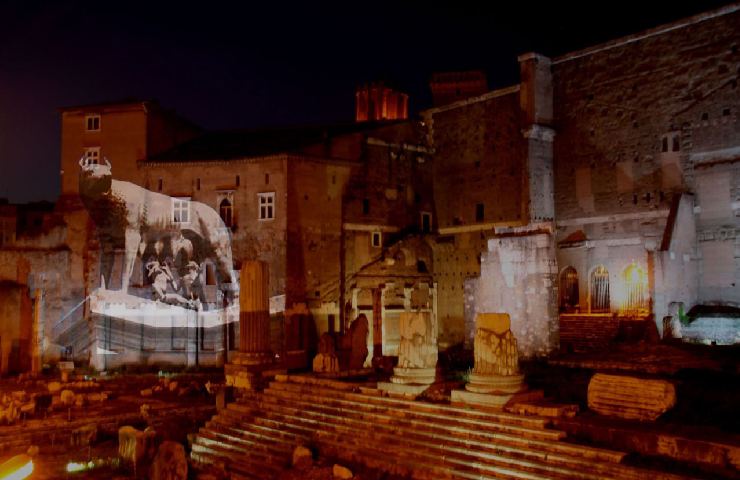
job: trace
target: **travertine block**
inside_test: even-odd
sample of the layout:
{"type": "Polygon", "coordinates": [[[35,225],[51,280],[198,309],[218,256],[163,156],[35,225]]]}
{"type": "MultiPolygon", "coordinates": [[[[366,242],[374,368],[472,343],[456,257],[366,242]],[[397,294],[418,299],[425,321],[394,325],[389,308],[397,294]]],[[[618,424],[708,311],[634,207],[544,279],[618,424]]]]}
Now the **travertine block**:
{"type": "Polygon", "coordinates": [[[676,402],[676,394],[674,385],[667,381],[654,379],[642,379],[628,376],[612,375],[597,373],[592,378],[588,387],[588,407],[600,414],[633,420],[652,421],[673,407],[676,402]]]}

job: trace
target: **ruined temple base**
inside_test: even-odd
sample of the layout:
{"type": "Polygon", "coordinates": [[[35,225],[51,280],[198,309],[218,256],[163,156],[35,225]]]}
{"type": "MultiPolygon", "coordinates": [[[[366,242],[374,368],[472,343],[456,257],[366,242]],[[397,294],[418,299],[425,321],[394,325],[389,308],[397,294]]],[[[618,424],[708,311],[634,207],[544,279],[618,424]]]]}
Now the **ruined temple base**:
{"type": "Polygon", "coordinates": [[[538,395],[538,392],[528,392],[523,380],[524,375],[484,375],[472,373],[464,390],[452,390],[451,395],[451,403],[456,403],[477,405],[496,408],[501,408],[510,402],[530,400],[534,396],[538,395]]]}
{"type": "Polygon", "coordinates": [[[416,397],[430,387],[435,381],[437,377],[436,368],[407,368],[395,367],[394,373],[389,382],[378,382],[378,389],[386,392],[390,394],[397,394],[416,397]]]}

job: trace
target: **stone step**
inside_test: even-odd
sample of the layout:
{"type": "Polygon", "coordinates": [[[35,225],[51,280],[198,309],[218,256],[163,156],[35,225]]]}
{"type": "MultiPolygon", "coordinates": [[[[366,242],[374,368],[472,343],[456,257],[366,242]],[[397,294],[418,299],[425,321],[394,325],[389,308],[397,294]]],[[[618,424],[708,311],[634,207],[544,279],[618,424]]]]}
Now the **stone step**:
{"type": "Polygon", "coordinates": [[[281,462],[277,462],[270,457],[254,452],[238,449],[219,442],[209,442],[199,436],[198,441],[193,444],[191,452],[201,463],[208,465],[216,465],[231,473],[235,472],[242,476],[249,478],[264,478],[269,479],[276,478],[285,467],[281,462]]]}
{"type": "Polygon", "coordinates": [[[298,436],[282,430],[251,423],[244,425],[249,429],[241,428],[241,422],[235,421],[233,417],[221,416],[218,419],[214,418],[206,424],[207,428],[218,431],[227,431],[232,430],[238,434],[242,432],[245,436],[267,442],[279,444],[285,444],[293,442],[297,444],[298,436]]]}
{"type": "MultiPolygon", "coordinates": [[[[314,438],[319,435],[336,435],[338,442],[341,437],[356,438],[367,444],[397,445],[402,453],[406,455],[408,445],[412,445],[425,451],[437,451],[441,457],[458,457],[461,465],[484,463],[507,467],[512,464],[521,469],[528,469],[533,472],[554,472],[562,478],[574,478],[595,479],[600,477],[580,473],[579,469],[610,473],[614,464],[595,464],[590,460],[551,453],[534,451],[525,446],[512,446],[501,443],[498,439],[483,442],[446,435],[427,433],[370,420],[351,420],[337,416],[333,418],[327,416],[323,417],[303,408],[279,407],[275,410],[268,411],[269,407],[253,409],[252,415],[262,415],[284,424],[303,425],[307,431],[315,430],[314,438]]],[[[245,420],[237,417],[234,421],[244,424],[245,420]]]]}
{"type": "Polygon", "coordinates": [[[274,382],[285,383],[290,383],[310,386],[315,387],[328,388],[334,390],[346,391],[351,392],[356,391],[361,388],[376,388],[377,382],[350,382],[319,377],[312,375],[299,375],[277,374],[274,378],[274,382]]]}
{"type": "Polygon", "coordinates": [[[248,435],[241,432],[235,433],[224,429],[216,428],[214,429],[201,429],[198,435],[202,445],[206,445],[212,442],[230,445],[233,447],[241,447],[248,448],[250,452],[256,452],[261,455],[263,454],[275,461],[285,463],[286,460],[290,458],[294,446],[286,443],[264,441],[267,439],[252,438],[248,435]]]}
{"type": "Polygon", "coordinates": [[[454,479],[583,480],[617,479],[622,480],[653,480],[676,477],[620,465],[624,453],[564,443],[563,432],[547,429],[549,420],[509,413],[483,411],[383,397],[370,386],[364,385],[360,394],[357,384],[299,376],[279,375],[265,391],[248,393],[222,410],[201,429],[193,445],[193,461],[219,464],[235,479],[276,478],[279,471],[289,465],[292,451],[299,444],[317,448],[322,455],[344,461],[358,463],[392,474],[420,480],[454,479]]]}
{"type": "Polygon", "coordinates": [[[559,431],[532,428],[515,425],[503,424],[493,421],[480,420],[476,422],[465,419],[458,419],[444,415],[436,416],[432,414],[418,414],[414,412],[398,412],[389,407],[368,405],[361,402],[344,400],[325,396],[303,394],[298,395],[267,389],[259,401],[307,406],[317,409],[323,408],[327,411],[345,411],[376,418],[380,421],[419,428],[431,427],[436,428],[456,429],[467,432],[472,431],[479,432],[484,431],[492,433],[506,433],[526,438],[549,440],[557,440],[564,437],[564,433],[559,431]]]}
{"type": "MultiPolygon", "coordinates": [[[[430,416],[417,421],[413,418],[400,417],[384,414],[388,412],[368,414],[354,409],[354,404],[350,406],[336,402],[340,407],[329,406],[316,403],[309,397],[304,400],[288,399],[282,399],[279,395],[274,397],[269,390],[259,398],[263,405],[267,402],[275,402],[287,407],[294,406],[300,406],[302,411],[310,410],[314,411],[322,409],[326,412],[330,412],[338,416],[351,416],[362,419],[369,419],[378,424],[391,424],[397,427],[403,427],[416,433],[430,431],[435,433],[451,435],[464,440],[469,439],[473,441],[490,442],[536,451],[540,451],[579,458],[617,463],[624,457],[625,453],[596,448],[575,445],[554,441],[562,436],[558,434],[552,438],[541,439],[533,435],[522,435],[520,430],[508,425],[485,424],[481,423],[472,426],[449,423],[438,424],[436,417],[430,416]]],[[[543,431],[548,433],[552,431],[543,431]]]]}
{"type": "Polygon", "coordinates": [[[223,456],[221,453],[214,453],[200,446],[191,452],[191,458],[196,465],[201,465],[209,470],[218,465],[220,470],[227,473],[229,478],[233,480],[237,479],[260,480],[268,478],[273,479],[279,475],[280,470],[267,470],[263,465],[246,460],[237,463],[237,462],[228,457],[223,456]],[[271,473],[265,476],[265,472],[271,473]]]}
{"type": "Polygon", "coordinates": [[[522,470],[510,463],[508,467],[460,460],[456,456],[429,452],[424,450],[399,449],[392,445],[380,443],[348,442],[348,436],[332,435],[327,432],[322,431],[317,434],[316,443],[321,451],[346,461],[358,462],[370,467],[408,478],[428,480],[445,479],[475,479],[479,480],[498,479],[537,480],[557,480],[569,478],[564,476],[538,474],[522,470]]]}
{"type": "MultiPolygon", "coordinates": [[[[488,434],[471,431],[461,431],[455,428],[436,432],[427,426],[411,425],[400,425],[396,422],[379,421],[374,418],[359,418],[361,428],[385,429],[395,435],[401,435],[405,439],[416,439],[437,445],[442,444],[453,447],[463,448],[467,451],[474,451],[483,454],[490,453],[503,454],[515,457],[556,465],[574,468],[596,469],[600,471],[607,471],[616,465],[610,461],[602,463],[592,457],[584,455],[582,449],[598,450],[585,447],[558,442],[548,443],[533,441],[513,435],[499,434],[488,434]]],[[[303,408],[291,410],[294,415],[301,415],[305,418],[311,406],[307,405],[303,408]]],[[[352,416],[351,412],[345,410],[336,412],[336,416],[352,416]]],[[[623,456],[621,452],[603,451],[623,456]]]]}
{"type": "MultiPolygon", "coordinates": [[[[368,444],[362,441],[347,442],[345,434],[332,434],[322,431],[317,431],[313,436],[312,443],[325,452],[332,451],[335,457],[345,460],[356,461],[364,459],[363,463],[369,466],[374,458],[381,461],[376,465],[383,470],[406,475],[412,478],[437,479],[441,478],[496,479],[522,479],[526,480],[575,478],[568,476],[544,476],[532,474],[515,469],[492,465],[478,465],[471,461],[474,466],[463,460],[454,461],[444,454],[424,452],[410,453],[406,451],[400,452],[394,449],[386,442],[380,442],[376,438],[368,444]],[[393,458],[393,464],[389,465],[388,458],[393,458]],[[376,445],[385,445],[381,449],[376,445]]],[[[436,450],[444,450],[439,445],[436,450]]]]}
{"type": "Polygon", "coordinates": [[[392,408],[396,411],[418,412],[420,414],[426,413],[436,418],[443,416],[456,419],[466,419],[472,422],[485,421],[493,421],[502,424],[518,425],[524,427],[543,429],[551,424],[551,420],[534,416],[530,417],[495,411],[482,411],[471,408],[457,407],[444,404],[434,404],[405,399],[358,393],[352,393],[344,391],[333,391],[310,388],[292,383],[278,381],[270,383],[269,390],[278,390],[291,391],[297,394],[320,395],[327,397],[358,401],[364,404],[380,405],[392,408]]]}

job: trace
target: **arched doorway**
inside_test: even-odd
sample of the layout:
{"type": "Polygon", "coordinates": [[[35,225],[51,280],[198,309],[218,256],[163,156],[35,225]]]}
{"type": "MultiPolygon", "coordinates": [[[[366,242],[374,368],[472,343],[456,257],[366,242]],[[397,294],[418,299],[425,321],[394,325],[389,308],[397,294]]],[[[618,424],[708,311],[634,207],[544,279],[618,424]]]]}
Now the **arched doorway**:
{"type": "Polygon", "coordinates": [[[560,284],[559,297],[559,309],[561,313],[572,313],[578,311],[579,303],[579,294],[578,275],[576,269],[570,265],[561,272],[559,286],[560,284]]]}
{"type": "Polygon", "coordinates": [[[606,313],[610,312],[610,299],[609,276],[608,271],[604,265],[599,265],[591,272],[590,279],[590,286],[589,290],[590,296],[590,313],[606,313]]]}
{"type": "Polygon", "coordinates": [[[647,272],[638,263],[633,261],[623,272],[623,279],[625,287],[625,295],[623,303],[621,307],[621,311],[626,314],[638,315],[647,313],[649,310],[649,301],[647,272]]]}

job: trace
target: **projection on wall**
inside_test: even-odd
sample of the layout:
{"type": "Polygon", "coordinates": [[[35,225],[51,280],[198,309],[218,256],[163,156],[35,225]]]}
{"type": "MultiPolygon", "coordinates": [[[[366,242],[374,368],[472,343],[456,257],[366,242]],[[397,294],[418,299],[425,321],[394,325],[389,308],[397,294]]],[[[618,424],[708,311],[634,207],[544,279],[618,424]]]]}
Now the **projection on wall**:
{"type": "Polygon", "coordinates": [[[228,330],[221,327],[238,320],[238,287],[232,259],[230,231],[216,211],[203,203],[150,191],[136,184],[112,179],[112,164],[106,159],[102,165],[83,158],[79,163],[81,168],[79,186],[80,196],[95,225],[100,246],[100,284],[90,296],[91,313],[98,315],[97,353],[104,355],[126,354],[133,361],[139,362],[154,358],[181,363],[182,359],[167,358],[182,352],[217,351],[228,344],[228,330]]]}

